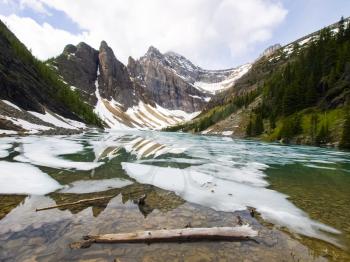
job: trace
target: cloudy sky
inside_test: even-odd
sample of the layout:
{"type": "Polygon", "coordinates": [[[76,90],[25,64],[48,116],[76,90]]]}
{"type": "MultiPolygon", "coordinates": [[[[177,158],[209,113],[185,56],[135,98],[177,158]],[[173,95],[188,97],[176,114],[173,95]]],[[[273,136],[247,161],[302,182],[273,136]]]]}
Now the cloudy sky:
{"type": "Polygon", "coordinates": [[[267,47],[275,43],[285,44],[295,39],[339,20],[342,15],[346,17],[350,15],[350,0],[345,0],[0,0],[0,17],[19,38],[23,42],[27,45],[38,58],[45,59],[59,54],[67,43],[76,44],[83,41],[98,49],[101,40],[106,40],[120,60],[125,63],[130,55],[137,58],[143,55],[151,44],[163,52],[171,50],[180,53],[192,60],[196,64],[209,69],[229,68],[252,61],[267,47]]]}

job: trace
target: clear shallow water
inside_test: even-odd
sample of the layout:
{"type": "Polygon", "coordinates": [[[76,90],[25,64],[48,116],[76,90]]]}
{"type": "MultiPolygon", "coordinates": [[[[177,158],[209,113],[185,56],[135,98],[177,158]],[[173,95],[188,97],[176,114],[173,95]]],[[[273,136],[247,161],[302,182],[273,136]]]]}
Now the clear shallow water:
{"type": "MultiPolygon", "coordinates": [[[[350,183],[350,153],[333,150],[309,147],[285,146],[248,141],[233,140],[228,138],[195,136],[177,133],[141,132],[115,132],[113,133],[91,133],[66,137],[17,137],[0,139],[0,194],[3,194],[0,205],[0,235],[23,232],[28,228],[40,228],[46,223],[56,223],[68,219],[72,219],[71,214],[84,217],[84,213],[88,208],[92,208],[93,217],[97,217],[108,209],[110,200],[64,209],[52,216],[38,215],[32,212],[35,208],[70,202],[97,196],[122,195],[121,201],[135,200],[145,189],[147,184],[171,194],[170,200],[155,194],[152,207],[138,206],[139,211],[146,216],[156,210],[160,210],[164,213],[181,208],[184,203],[198,205],[199,207],[226,213],[245,210],[249,207],[255,208],[264,220],[292,232],[330,243],[332,247],[336,246],[345,248],[349,247],[350,230],[347,221],[348,215],[350,183]]],[[[147,193],[147,199],[151,199],[152,193],[147,193]]]]}

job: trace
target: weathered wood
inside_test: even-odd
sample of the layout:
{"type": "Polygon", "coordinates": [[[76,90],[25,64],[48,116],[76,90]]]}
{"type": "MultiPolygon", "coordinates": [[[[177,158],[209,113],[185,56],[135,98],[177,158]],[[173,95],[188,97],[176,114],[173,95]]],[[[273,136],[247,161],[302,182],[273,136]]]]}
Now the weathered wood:
{"type": "Polygon", "coordinates": [[[84,237],[85,241],[70,244],[72,248],[84,248],[88,247],[93,243],[147,243],[158,242],[189,241],[212,240],[246,240],[257,236],[258,232],[254,230],[248,225],[242,225],[244,226],[230,227],[197,228],[174,229],[168,230],[167,229],[151,231],[143,231],[132,233],[127,233],[109,234],[92,236],[92,235],[84,237]]]}
{"type": "Polygon", "coordinates": [[[115,196],[108,196],[104,197],[100,197],[88,199],[85,199],[74,202],[62,204],[48,207],[42,208],[38,208],[37,207],[36,212],[41,211],[53,209],[63,207],[69,206],[76,205],[84,203],[97,201],[100,200],[110,199],[114,197],[115,196]]]}

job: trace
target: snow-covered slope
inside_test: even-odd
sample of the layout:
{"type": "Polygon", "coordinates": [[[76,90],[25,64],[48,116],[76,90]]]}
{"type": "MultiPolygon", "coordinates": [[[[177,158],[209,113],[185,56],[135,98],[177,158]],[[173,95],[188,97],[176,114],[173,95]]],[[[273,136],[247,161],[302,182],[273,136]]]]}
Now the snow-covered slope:
{"type": "Polygon", "coordinates": [[[201,112],[189,113],[179,110],[169,110],[157,105],[155,107],[140,101],[138,105],[129,108],[125,111],[124,107],[113,99],[109,100],[101,97],[97,83],[96,84],[96,91],[97,103],[94,111],[105,123],[110,129],[129,129],[133,128],[140,129],[158,130],[169,126],[178,124],[182,122],[189,121],[201,112]]]}
{"type": "MultiPolygon", "coordinates": [[[[319,30],[294,41],[282,47],[278,44],[272,47],[276,47],[269,54],[267,57],[269,57],[269,61],[271,62],[279,60],[282,56],[288,57],[290,56],[295,52],[297,52],[308,46],[312,43],[318,40],[322,31],[323,30],[319,30]]],[[[335,34],[339,32],[339,28],[340,24],[341,23],[337,22],[325,28],[328,28],[332,34],[335,34]]],[[[344,21],[344,26],[347,26],[350,22],[350,18],[346,18],[344,21]]],[[[263,55],[268,51],[271,47],[264,51],[263,55]]]]}
{"type": "Polygon", "coordinates": [[[104,121],[106,128],[119,129],[147,129],[156,130],[187,121],[199,114],[215,94],[233,86],[237,80],[245,74],[250,68],[250,64],[235,68],[223,70],[207,70],[195,65],[185,57],[174,52],[162,53],[154,47],[150,47],[146,54],[137,60],[130,57],[127,67],[121,63],[106,42],[102,41],[100,49],[96,50],[86,44],[81,43],[76,46],[67,45],[62,54],[55,59],[50,65],[61,76],[62,80],[78,91],[87,103],[94,107],[94,112],[104,121]]]}
{"type": "Polygon", "coordinates": [[[218,82],[201,81],[195,82],[194,85],[197,88],[203,91],[211,94],[215,94],[225,90],[233,86],[238,79],[239,79],[249,71],[252,65],[250,64],[246,64],[244,65],[239,67],[231,70],[230,74],[227,78],[222,81],[218,82]]]}
{"type": "Polygon", "coordinates": [[[0,135],[19,134],[17,133],[28,134],[36,134],[44,132],[50,132],[55,133],[58,129],[65,130],[71,130],[77,131],[86,128],[85,124],[80,122],[65,118],[64,117],[49,111],[48,110],[43,114],[31,111],[26,111],[22,109],[18,106],[6,100],[0,100],[0,122],[2,122],[2,126],[9,128],[0,130],[0,135]]]}
{"type": "Polygon", "coordinates": [[[196,66],[190,61],[183,56],[174,52],[166,52],[164,56],[166,63],[164,64],[174,70],[177,74],[188,82],[200,91],[206,94],[213,95],[233,86],[236,81],[249,71],[252,65],[250,64],[246,64],[235,68],[220,70],[205,70],[198,66],[196,66]]]}

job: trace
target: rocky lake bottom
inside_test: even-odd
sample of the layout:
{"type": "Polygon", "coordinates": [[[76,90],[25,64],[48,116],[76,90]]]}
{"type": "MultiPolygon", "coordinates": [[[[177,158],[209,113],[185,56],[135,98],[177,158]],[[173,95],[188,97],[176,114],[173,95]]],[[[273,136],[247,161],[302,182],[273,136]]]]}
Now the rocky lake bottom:
{"type": "Polygon", "coordinates": [[[222,261],[346,261],[350,259],[350,212],[350,153],[331,149],[296,146],[286,146],[226,138],[197,136],[178,133],[144,132],[109,132],[103,133],[91,131],[87,133],[69,136],[36,136],[0,138],[0,261],[222,261]],[[195,227],[237,226],[246,223],[259,232],[258,236],[251,240],[241,241],[206,241],[178,243],[128,244],[94,244],[85,249],[71,249],[69,244],[81,240],[84,235],[195,227]],[[40,211],[35,210],[60,204],[59,208],[40,211]],[[64,205],[87,199],[95,200],[72,205],[64,205]]]}

